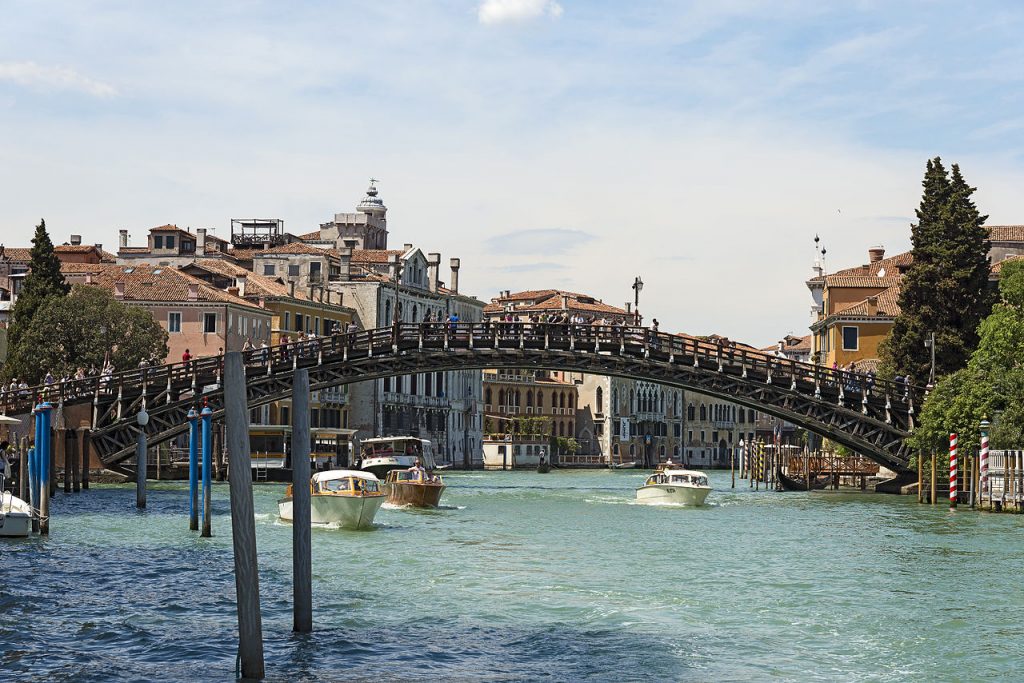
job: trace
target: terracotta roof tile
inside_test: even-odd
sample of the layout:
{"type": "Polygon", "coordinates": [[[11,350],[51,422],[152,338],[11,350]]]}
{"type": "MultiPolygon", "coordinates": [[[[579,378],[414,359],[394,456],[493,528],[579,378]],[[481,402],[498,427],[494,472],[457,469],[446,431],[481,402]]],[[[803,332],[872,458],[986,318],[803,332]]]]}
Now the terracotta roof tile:
{"type": "Polygon", "coordinates": [[[3,251],[4,257],[12,261],[22,261],[27,262],[31,260],[30,248],[4,247],[3,251]]]}
{"type": "Polygon", "coordinates": [[[321,237],[321,230],[318,229],[298,236],[299,239],[304,240],[319,240],[321,237]]]}
{"type": "Polygon", "coordinates": [[[629,315],[624,309],[609,305],[593,297],[583,294],[572,292],[550,289],[545,290],[532,290],[494,299],[484,307],[484,314],[493,314],[503,312],[507,304],[511,304],[514,312],[519,313],[539,313],[547,311],[564,310],[579,312],[607,314],[617,316],[624,316],[629,315]],[[564,309],[562,298],[567,297],[564,309]]]}
{"type": "Polygon", "coordinates": [[[406,253],[402,250],[374,250],[354,249],[352,253],[352,263],[362,263],[385,264],[389,262],[390,256],[395,255],[400,257],[406,253]]]}
{"type": "Polygon", "coordinates": [[[837,311],[832,315],[841,316],[860,316],[897,317],[901,311],[898,301],[901,287],[897,284],[877,294],[837,311]],[[875,311],[871,312],[872,305],[868,302],[871,297],[875,299],[875,311]]]}
{"type": "Polygon", "coordinates": [[[1013,261],[1018,261],[1024,259],[1024,255],[1008,255],[1005,259],[994,264],[992,264],[991,271],[992,274],[997,276],[1001,274],[1002,267],[1005,263],[1013,261]]]}
{"type": "Polygon", "coordinates": [[[337,256],[336,250],[317,247],[301,242],[294,242],[283,244],[263,251],[262,254],[281,254],[286,255],[307,254],[331,256],[337,256]]]}
{"type": "Polygon", "coordinates": [[[1024,242],[1024,225],[1001,225],[999,226],[988,226],[990,234],[990,240],[1000,242],[1024,242]]]}
{"type": "Polygon", "coordinates": [[[189,285],[198,285],[198,301],[225,303],[263,310],[258,306],[242,298],[216,288],[199,279],[169,267],[156,267],[146,264],[136,265],[86,264],[62,264],[61,270],[69,279],[71,283],[84,283],[86,275],[91,275],[92,284],[114,291],[114,283],[123,282],[125,289],[125,300],[156,302],[189,302],[189,285]]]}
{"type": "Polygon", "coordinates": [[[887,275],[883,277],[876,275],[828,275],[826,278],[826,286],[831,287],[854,288],[888,288],[898,283],[901,277],[887,275]]]}
{"type": "MultiPolygon", "coordinates": [[[[242,267],[221,259],[196,259],[192,265],[209,272],[232,278],[245,277],[246,281],[246,298],[253,297],[290,297],[290,287],[276,279],[254,273],[242,267]]],[[[308,296],[297,288],[293,297],[302,300],[308,300],[308,296]]]]}

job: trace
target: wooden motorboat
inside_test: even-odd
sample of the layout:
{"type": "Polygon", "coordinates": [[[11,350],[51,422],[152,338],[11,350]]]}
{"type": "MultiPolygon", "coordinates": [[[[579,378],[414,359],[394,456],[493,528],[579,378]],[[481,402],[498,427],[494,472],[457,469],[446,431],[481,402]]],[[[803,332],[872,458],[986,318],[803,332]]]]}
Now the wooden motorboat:
{"type": "MultiPolygon", "coordinates": [[[[341,528],[360,529],[372,527],[375,514],[385,500],[385,494],[381,491],[378,479],[371,473],[352,470],[330,470],[314,474],[311,478],[311,525],[335,525],[341,528]]],[[[282,520],[293,521],[293,502],[292,487],[288,486],[285,497],[279,500],[279,514],[282,520]]]]}
{"type": "Polygon", "coordinates": [[[389,503],[396,505],[426,508],[438,508],[441,496],[446,487],[441,478],[426,471],[421,468],[413,468],[408,470],[392,470],[387,473],[387,477],[384,483],[384,489],[389,503]]]}
{"type": "Polygon", "coordinates": [[[366,439],[361,440],[361,454],[357,461],[357,468],[371,473],[383,481],[391,470],[407,469],[419,464],[431,472],[435,467],[432,443],[428,440],[404,436],[394,436],[366,439]]]}
{"type": "Polygon", "coordinates": [[[808,485],[807,479],[803,477],[795,478],[787,476],[780,467],[777,471],[778,480],[783,490],[792,491],[797,491],[820,490],[825,489],[831,482],[831,475],[827,473],[823,474],[813,473],[810,478],[810,488],[808,485]]]}
{"type": "Polygon", "coordinates": [[[647,479],[644,485],[635,490],[637,503],[650,504],[670,504],[694,506],[701,506],[711,491],[707,476],[704,472],[688,470],[670,463],[666,463],[647,479]]]}
{"type": "Polygon", "coordinates": [[[9,492],[0,490],[0,537],[28,537],[31,531],[32,511],[28,503],[9,492]]]}

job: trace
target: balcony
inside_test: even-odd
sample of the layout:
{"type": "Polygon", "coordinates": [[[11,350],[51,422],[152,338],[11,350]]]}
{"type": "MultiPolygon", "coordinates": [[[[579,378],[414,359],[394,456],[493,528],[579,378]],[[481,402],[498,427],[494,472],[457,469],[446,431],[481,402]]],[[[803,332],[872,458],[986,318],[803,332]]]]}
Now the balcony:
{"type": "Polygon", "coordinates": [[[335,387],[321,390],[315,394],[312,400],[318,400],[322,404],[328,404],[338,406],[343,406],[348,404],[349,398],[348,392],[339,387],[335,387]]]}
{"type": "Polygon", "coordinates": [[[450,408],[450,403],[448,399],[444,397],[413,395],[395,392],[382,392],[381,402],[390,404],[423,407],[450,408]]]}

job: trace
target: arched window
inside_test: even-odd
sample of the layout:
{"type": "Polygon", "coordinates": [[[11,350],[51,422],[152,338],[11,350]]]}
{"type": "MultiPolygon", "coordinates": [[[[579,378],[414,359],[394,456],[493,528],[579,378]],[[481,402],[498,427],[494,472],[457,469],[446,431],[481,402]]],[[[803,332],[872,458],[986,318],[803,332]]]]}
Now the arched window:
{"type": "Polygon", "coordinates": [[[700,404],[700,420],[702,421],[706,421],[707,419],[707,413],[706,408],[704,404],[700,404]]]}
{"type": "Polygon", "coordinates": [[[412,321],[417,323],[418,319],[418,306],[414,305],[412,309],[412,321]]]}
{"type": "Polygon", "coordinates": [[[741,424],[745,423],[745,410],[741,408],[738,411],[738,420],[741,424]]]}
{"type": "Polygon", "coordinates": [[[619,414],[618,393],[617,388],[613,387],[612,392],[612,414],[619,414]]]}
{"type": "Polygon", "coordinates": [[[504,389],[498,389],[498,404],[503,406],[506,405],[506,393],[504,389]]]}
{"type": "Polygon", "coordinates": [[[391,377],[384,377],[383,380],[383,392],[391,392],[391,377]]]}
{"type": "Polygon", "coordinates": [[[630,412],[636,412],[636,403],[635,401],[634,390],[630,390],[629,406],[630,412]]]}
{"type": "Polygon", "coordinates": [[[599,386],[596,390],[596,412],[599,414],[603,413],[603,388],[599,386]]]}
{"type": "Polygon", "coordinates": [[[612,445],[612,454],[616,456],[619,455],[619,445],[620,444],[616,443],[612,445]]]}
{"type": "Polygon", "coordinates": [[[560,392],[559,397],[559,408],[564,409],[565,407],[565,394],[560,392]]]}
{"type": "Polygon", "coordinates": [[[534,396],[532,390],[528,390],[526,396],[526,403],[527,407],[533,407],[534,403],[534,396]]]}
{"type": "Polygon", "coordinates": [[[384,320],[385,326],[391,325],[392,321],[392,308],[391,301],[389,300],[385,302],[385,311],[384,320]]]}
{"type": "Polygon", "coordinates": [[[629,447],[629,455],[634,457],[635,453],[635,445],[631,443],[629,447]]]}
{"type": "Polygon", "coordinates": [[[660,449],[660,455],[662,459],[664,459],[666,454],[666,446],[661,444],[660,449]]]}
{"type": "Polygon", "coordinates": [[[753,409],[748,409],[748,422],[753,423],[756,421],[755,413],[753,409]]]}
{"type": "Polygon", "coordinates": [[[542,391],[538,391],[537,394],[537,408],[539,409],[543,409],[544,403],[544,399],[542,391]]]}
{"type": "Polygon", "coordinates": [[[444,395],[444,372],[437,372],[436,377],[436,396],[440,397],[444,395]]]}
{"type": "Polygon", "coordinates": [[[429,396],[432,394],[432,373],[426,373],[424,376],[424,395],[429,396]]]}
{"type": "Polygon", "coordinates": [[[485,390],[485,404],[491,404],[492,394],[491,388],[487,387],[485,390]]]}
{"type": "Polygon", "coordinates": [[[687,419],[691,421],[695,420],[695,416],[696,412],[695,407],[692,403],[687,406],[687,419]]]}
{"type": "Polygon", "coordinates": [[[680,454],[680,448],[677,444],[674,448],[674,456],[678,458],[680,454]]]}
{"type": "Polygon", "coordinates": [[[565,436],[565,423],[561,421],[559,421],[558,426],[558,430],[560,438],[565,436]]]}
{"type": "Polygon", "coordinates": [[[569,398],[569,406],[570,410],[575,408],[576,400],[576,396],[574,393],[570,393],[569,398]]]}
{"type": "Polygon", "coordinates": [[[514,397],[515,400],[514,405],[518,407],[519,406],[521,405],[521,395],[519,390],[516,390],[514,397]]]}
{"type": "Polygon", "coordinates": [[[418,384],[418,374],[414,374],[410,376],[410,394],[415,395],[417,394],[418,384]]]}

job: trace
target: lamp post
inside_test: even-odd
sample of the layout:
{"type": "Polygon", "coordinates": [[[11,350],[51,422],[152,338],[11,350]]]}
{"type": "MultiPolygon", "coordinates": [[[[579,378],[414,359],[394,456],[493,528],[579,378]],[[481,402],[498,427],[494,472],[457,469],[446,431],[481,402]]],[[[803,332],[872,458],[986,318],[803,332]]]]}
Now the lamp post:
{"type": "Polygon", "coordinates": [[[930,350],[930,368],[929,379],[926,387],[930,390],[934,387],[935,379],[935,333],[930,331],[928,339],[924,340],[924,346],[930,350]]]}
{"type": "Polygon", "coordinates": [[[137,508],[142,509],[146,507],[146,488],[148,449],[145,428],[150,418],[144,405],[137,414],[136,419],[139,429],[137,436],[136,452],[137,468],[136,472],[137,478],[136,484],[137,488],[137,508]]]}
{"type": "Polygon", "coordinates": [[[640,322],[639,305],[639,296],[644,284],[639,276],[636,277],[632,286],[634,290],[634,319],[635,325],[639,326],[640,322]]]}
{"type": "MultiPolygon", "coordinates": [[[[731,488],[735,488],[735,450],[733,450],[732,456],[731,469],[732,483],[731,488]]],[[[740,438],[738,445],[742,454],[744,453],[745,443],[744,439],[740,438]]]]}

